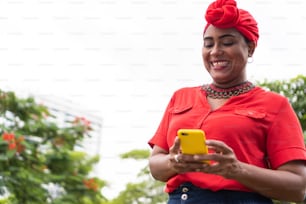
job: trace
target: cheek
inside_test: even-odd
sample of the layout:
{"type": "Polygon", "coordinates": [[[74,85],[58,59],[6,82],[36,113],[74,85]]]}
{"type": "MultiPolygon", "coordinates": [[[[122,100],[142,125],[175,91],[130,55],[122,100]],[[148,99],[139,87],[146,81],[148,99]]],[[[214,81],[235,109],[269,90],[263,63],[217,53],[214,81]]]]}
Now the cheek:
{"type": "Polygon", "coordinates": [[[239,56],[239,60],[243,62],[247,62],[248,58],[248,52],[247,47],[246,49],[242,49],[238,51],[237,52],[237,56],[239,56]]]}
{"type": "Polygon", "coordinates": [[[248,59],[248,57],[247,52],[246,52],[242,50],[238,50],[236,51],[232,51],[231,54],[232,52],[231,56],[233,60],[234,59],[233,61],[237,64],[246,64],[248,59]]]}
{"type": "Polygon", "coordinates": [[[203,50],[202,51],[202,58],[204,65],[206,69],[209,68],[209,62],[208,57],[209,59],[208,54],[208,53],[203,50]]]}
{"type": "Polygon", "coordinates": [[[239,63],[246,65],[245,64],[247,63],[248,57],[247,55],[241,54],[239,58],[239,63]]]}
{"type": "Polygon", "coordinates": [[[202,58],[205,63],[208,59],[208,53],[203,47],[202,50],[202,58]]]}

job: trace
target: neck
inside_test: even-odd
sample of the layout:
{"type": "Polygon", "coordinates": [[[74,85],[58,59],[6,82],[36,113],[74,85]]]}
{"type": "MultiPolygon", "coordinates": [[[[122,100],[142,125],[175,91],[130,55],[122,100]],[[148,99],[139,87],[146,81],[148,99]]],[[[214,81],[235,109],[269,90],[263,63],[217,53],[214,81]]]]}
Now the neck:
{"type": "Polygon", "coordinates": [[[244,84],[248,82],[247,80],[243,80],[243,81],[228,83],[224,84],[220,83],[222,84],[214,82],[213,81],[212,85],[218,88],[223,89],[230,89],[244,84]]]}
{"type": "Polygon", "coordinates": [[[245,73],[242,74],[232,79],[223,81],[224,80],[213,80],[213,81],[212,85],[213,83],[216,87],[223,88],[223,89],[230,88],[236,86],[238,86],[246,82],[247,82],[247,78],[245,73]]]}

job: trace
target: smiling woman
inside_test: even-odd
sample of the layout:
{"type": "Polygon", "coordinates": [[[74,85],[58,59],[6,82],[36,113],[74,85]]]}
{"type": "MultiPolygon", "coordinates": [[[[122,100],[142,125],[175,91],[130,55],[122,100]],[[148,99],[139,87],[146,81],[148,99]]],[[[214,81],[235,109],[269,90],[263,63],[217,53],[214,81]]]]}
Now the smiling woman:
{"type": "MultiPolygon", "coordinates": [[[[69,0],[64,1],[50,0],[31,1],[27,0],[2,0],[0,8],[1,36],[0,40],[1,68],[0,85],[2,89],[16,91],[21,95],[36,95],[67,102],[71,105],[103,119],[100,138],[101,142],[99,150],[101,159],[95,171],[103,179],[107,178],[109,185],[103,189],[103,194],[109,198],[116,196],[129,182],[133,182],[141,165],[125,168],[128,163],[121,160],[119,155],[136,147],[147,148],[147,141],[158,124],[163,112],[163,106],[176,88],[182,86],[202,85],[210,82],[210,77],[203,68],[199,51],[202,47],[203,17],[203,8],[208,6],[207,0],[191,1],[158,0],[154,1],[138,0],[91,0],[69,0]],[[134,133],[127,138],[126,133],[134,133]]],[[[305,58],[306,54],[305,43],[306,30],[302,25],[306,25],[305,10],[306,0],[269,0],[247,1],[239,0],[237,4],[251,12],[260,26],[260,40],[257,45],[253,63],[248,63],[247,75],[250,81],[267,79],[271,80],[290,79],[299,74],[306,75],[305,58]]],[[[87,151],[95,152],[99,143],[89,143],[93,145],[87,151]]]]}
{"type": "Polygon", "coordinates": [[[166,182],[166,191],[169,195],[168,204],[193,203],[226,203],[230,201],[236,203],[261,203],[272,204],[274,199],[299,202],[304,199],[306,188],[306,154],[302,130],[298,119],[287,98],[274,92],[267,91],[247,80],[246,70],[248,58],[253,56],[259,37],[257,23],[250,13],[242,9],[238,8],[234,0],[216,0],[208,6],[205,16],[207,23],[204,29],[202,55],[204,65],[213,82],[207,85],[181,88],[173,94],[155,134],[149,141],[152,151],[149,161],[151,173],[155,179],[166,182]],[[183,128],[192,129],[200,129],[204,131],[207,139],[206,143],[210,150],[208,154],[188,154],[182,153],[181,140],[176,134],[178,130],[183,128]],[[212,161],[209,166],[203,160],[212,161]]]}

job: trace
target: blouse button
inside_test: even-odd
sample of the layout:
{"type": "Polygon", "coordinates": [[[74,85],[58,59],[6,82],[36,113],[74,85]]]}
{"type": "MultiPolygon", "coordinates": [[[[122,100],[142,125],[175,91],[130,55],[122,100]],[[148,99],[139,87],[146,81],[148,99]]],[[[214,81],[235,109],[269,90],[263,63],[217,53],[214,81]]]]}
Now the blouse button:
{"type": "Polygon", "coordinates": [[[248,111],[248,113],[251,117],[254,113],[253,111],[248,111]]]}

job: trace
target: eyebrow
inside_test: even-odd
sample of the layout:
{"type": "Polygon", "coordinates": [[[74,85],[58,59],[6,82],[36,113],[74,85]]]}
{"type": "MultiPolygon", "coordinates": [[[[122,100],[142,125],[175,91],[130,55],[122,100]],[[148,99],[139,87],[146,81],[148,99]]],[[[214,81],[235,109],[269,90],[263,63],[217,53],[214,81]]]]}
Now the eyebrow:
{"type": "MultiPolygon", "coordinates": [[[[220,36],[217,38],[222,39],[228,37],[236,37],[236,35],[230,34],[225,34],[220,36]]],[[[210,40],[214,38],[210,36],[205,37],[202,39],[206,40],[210,40]]]]}

